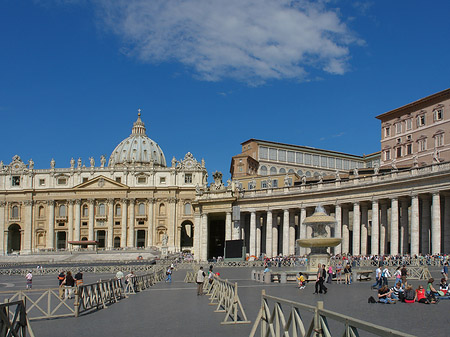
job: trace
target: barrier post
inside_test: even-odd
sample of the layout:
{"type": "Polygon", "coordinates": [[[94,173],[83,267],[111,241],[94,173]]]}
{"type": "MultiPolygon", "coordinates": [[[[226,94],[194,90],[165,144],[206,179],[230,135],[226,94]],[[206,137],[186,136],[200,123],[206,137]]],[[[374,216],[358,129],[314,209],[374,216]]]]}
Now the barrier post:
{"type": "Polygon", "coordinates": [[[315,311],[314,320],[314,332],[315,332],[314,336],[317,337],[322,337],[323,335],[323,331],[321,328],[320,318],[319,309],[323,309],[323,301],[318,301],[317,304],[315,311]]]}

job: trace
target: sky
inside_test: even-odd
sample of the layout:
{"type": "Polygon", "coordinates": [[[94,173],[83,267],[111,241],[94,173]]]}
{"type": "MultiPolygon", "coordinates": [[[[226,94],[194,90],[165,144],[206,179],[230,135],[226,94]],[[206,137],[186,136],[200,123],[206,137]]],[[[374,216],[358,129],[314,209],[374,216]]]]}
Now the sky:
{"type": "Polygon", "coordinates": [[[313,147],[359,155],[380,151],[380,123],[375,116],[450,87],[450,33],[450,1],[397,0],[358,1],[342,0],[316,1],[255,0],[0,0],[0,159],[7,165],[17,153],[25,163],[32,157],[37,169],[49,169],[51,158],[55,159],[57,168],[69,167],[71,158],[81,157],[88,167],[91,155],[99,166],[101,155],[109,156],[120,141],[129,136],[139,108],[149,137],[160,145],[169,163],[173,156],[180,161],[190,151],[199,162],[204,157],[208,172],[221,171],[228,180],[231,157],[241,152],[241,143],[252,138],[313,147]]]}

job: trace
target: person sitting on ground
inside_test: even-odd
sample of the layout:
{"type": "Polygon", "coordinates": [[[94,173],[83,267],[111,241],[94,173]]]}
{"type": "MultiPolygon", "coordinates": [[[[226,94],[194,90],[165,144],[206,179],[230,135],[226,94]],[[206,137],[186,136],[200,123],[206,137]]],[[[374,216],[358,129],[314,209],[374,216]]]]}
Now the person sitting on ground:
{"type": "Polygon", "coordinates": [[[412,285],[408,284],[405,290],[405,303],[415,303],[416,293],[413,288],[412,285]]]}
{"type": "Polygon", "coordinates": [[[427,287],[425,294],[430,301],[432,300],[436,300],[436,299],[439,295],[437,291],[433,286],[434,278],[431,278],[428,280],[427,287]]]}
{"type": "Polygon", "coordinates": [[[415,302],[416,301],[420,303],[428,304],[433,303],[433,304],[437,302],[433,301],[430,301],[425,295],[425,290],[422,285],[419,285],[419,286],[416,290],[415,302]]]}
{"type": "Polygon", "coordinates": [[[401,283],[401,282],[400,278],[395,285],[395,286],[391,288],[392,293],[391,294],[391,298],[404,302],[405,297],[404,290],[401,283]]]}
{"type": "Polygon", "coordinates": [[[442,278],[439,287],[440,285],[440,291],[442,291],[446,297],[447,293],[448,295],[448,287],[449,287],[448,283],[447,283],[445,278],[442,278]]]}
{"type": "Polygon", "coordinates": [[[302,272],[299,272],[298,275],[297,279],[298,283],[298,288],[300,289],[304,289],[306,286],[306,281],[305,277],[304,277],[302,272]]]}
{"type": "Polygon", "coordinates": [[[392,291],[390,290],[389,289],[387,285],[383,285],[378,291],[378,298],[379,302],[387,304],[394,303],[396,303],[396,300],[391,297],[392,291]]]}

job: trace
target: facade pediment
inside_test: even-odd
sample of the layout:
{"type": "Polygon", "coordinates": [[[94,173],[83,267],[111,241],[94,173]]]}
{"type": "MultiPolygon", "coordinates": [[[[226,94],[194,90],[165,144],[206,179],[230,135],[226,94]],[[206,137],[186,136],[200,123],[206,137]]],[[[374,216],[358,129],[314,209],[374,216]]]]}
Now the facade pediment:
{"type": "Polygon", "coordinates": [[[93,189],[97,190],[108,189],[126,189],[130,188],[128,186],[121,183],[115,181],[103,176],[98,176],[100,177],[93,178],[93,179],[78,185],[74,187],[74,189],[79,190],[89,190],[93,189]]]}

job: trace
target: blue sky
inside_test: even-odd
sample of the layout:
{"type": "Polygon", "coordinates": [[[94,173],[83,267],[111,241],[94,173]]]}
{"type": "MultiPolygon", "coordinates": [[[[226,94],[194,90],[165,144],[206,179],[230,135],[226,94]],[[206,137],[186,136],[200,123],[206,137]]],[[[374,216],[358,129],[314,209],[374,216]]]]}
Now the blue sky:
{"type": "Polygon", "coordinates": [[[57,167],[69,167],[70,157],[81,157],[86,164],[92,155],[98,164],[101,154],[109,156],[117,144],[129,135],[139,107],[149,136],[161,146],[168,161],[174,156],[180,160],[190,150],[199,161],[204,157],[209,173],[219,169],[228,179],[231,156],[240,153],[240,143],[251,138],[309,146],[360,155],[376,152],[380,149],[380,124],[375,116],[449,87],[450,71],[449,61],[450,1],[321,1],[317,2],[277,0],[152,0],[107,1],[103,0],[0,0],[0,159],[8,164],[16,153],[25,161],[32,158],[36,168],[49,168],[51,158],[55,159],[57,167]]]}

